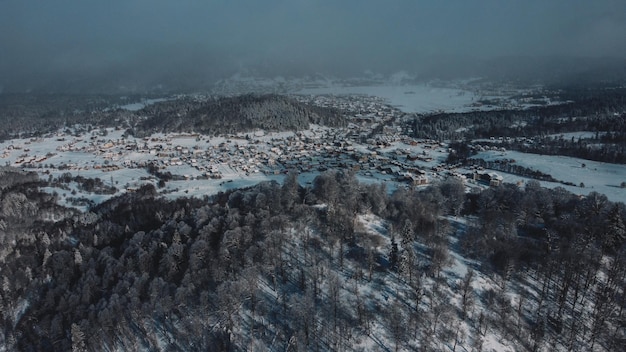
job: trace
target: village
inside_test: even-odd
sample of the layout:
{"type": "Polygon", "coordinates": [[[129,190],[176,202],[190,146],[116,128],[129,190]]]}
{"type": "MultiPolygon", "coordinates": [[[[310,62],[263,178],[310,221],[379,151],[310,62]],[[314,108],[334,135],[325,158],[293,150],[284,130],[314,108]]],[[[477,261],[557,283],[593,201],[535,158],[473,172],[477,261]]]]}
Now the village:
{"type": "MultiPolygon", "coordinates": [[[[173,181],[200,181],[217,183],[217,189],[226,183],[246,179],[254,180],[273,179],[292,171],[312,175],[331,169],[352,170],[358,178],[367,182],[388,182],[393,190],[400,185],[408,187],[422,186],[450,176],[457,176],[471,187],[498,185],[503,179],[496,174],[478,171],[472,173],[460,172],[444,163],[449,153],[447,144],[434,141],[413,139],[406,135],[403,113],[385,104],[380,98],[365,96],[299,96],[300,100],[320,106],[336,107],[351,113],[348,125],[342,129],[315,125],[304,131],[274,132],[260,130],[221,136],[207,136],[194,133],[156,134],[138,139],[119,128],[97,128],[89,126],[75,126],[36,138],[10,140],[0,144],[0,160],[5,160],[5,164],[36,171],[42,175],[60,175],[67,172],[90,177],[115,180],[120,191],[132,191],[146,182],[157,184],[159,180],[147,171],[149,167],[170,174],[173,181]]],[[[173,193],[182,187],[178,182],[176,188],[168,190],[173,193]]]]}

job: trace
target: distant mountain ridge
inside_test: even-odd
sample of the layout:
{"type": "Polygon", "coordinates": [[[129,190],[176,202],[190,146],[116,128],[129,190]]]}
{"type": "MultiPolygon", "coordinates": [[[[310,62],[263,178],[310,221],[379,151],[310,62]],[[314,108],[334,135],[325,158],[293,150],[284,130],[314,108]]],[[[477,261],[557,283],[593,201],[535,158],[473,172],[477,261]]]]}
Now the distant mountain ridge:
{"type": "Polygon", "coordinates": [[[341,111],[337,109],[312,106],[298,101],[290,97],[277,95],[241,95],[243,96],[215,98],[204,102],[181,100],[160,103],[149,106],[139,112],[148,118],[136,124],[136,132],[140,135],[147,135],[157,132],[194,132],[210,135],[243,132],[259,129],[274,131],[299,130],[307,129],[310,124],[319,124],[334,127],[343,126],[347,123],[341,111]]]}

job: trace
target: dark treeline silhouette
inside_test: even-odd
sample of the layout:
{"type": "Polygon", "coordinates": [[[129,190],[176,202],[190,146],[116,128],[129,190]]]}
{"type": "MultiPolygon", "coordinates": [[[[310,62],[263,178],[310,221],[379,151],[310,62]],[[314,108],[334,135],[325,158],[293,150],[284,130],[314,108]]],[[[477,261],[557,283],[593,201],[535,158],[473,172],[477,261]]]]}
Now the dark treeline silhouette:
{"type": "Polygon", "coordinates": [[[0,272],[3,280],[0,292],[0,345],[9,350],[97,350],[118,348],[128,350],[247,350],[340,350],[355,345],[358,340],[382,327],[396,350],[419,347],[423,350],[439,350],[443,344],[481,347],[486,329],[493,330],[521,350],[537,350],[554,346],[559,348],[616,350],[624,337],[624,286],[626,278],[625,207],[593,192],[583,199],[559,188],[546,190],[531,180],[523,189],[509,184],[467,195],[460,180],[452,178],[420,190],[400,188],[390,195],[383,185],[361,185],[350,172],[331,171],[320,174],[309,187],[299,186],[296,174],[287,175],[282,185],[272,181],[202,199],[186,198],[167,200],[159,197],[151,184],[80,213],[56,206],[53,197],[37,190],[37,183],[6,182],[0,193],[0,272]],[[486,291],[474,286],[474,270],[453,283],[446,282],[444,270],[450,261],[451,249],[475,259],[475,271],[497,278],[503,289],[486,291]],[[380,219],[381,236],[367,232],[356,218],[369,214],[380,219]],[[534,288],[532,292],[519,290],[520,303],[514,304],[504,292],[521,286],[534,288]],[[390,300],[366,293],[362,287],[374,287],[390,300]],[[460,321],[470,325],[470,337],[460,332],[460,321]],[[451,305],[447,296],[458,293],[459,305],[451,305]],[[403,290],[389,291],[392,282],[403,290]]]}

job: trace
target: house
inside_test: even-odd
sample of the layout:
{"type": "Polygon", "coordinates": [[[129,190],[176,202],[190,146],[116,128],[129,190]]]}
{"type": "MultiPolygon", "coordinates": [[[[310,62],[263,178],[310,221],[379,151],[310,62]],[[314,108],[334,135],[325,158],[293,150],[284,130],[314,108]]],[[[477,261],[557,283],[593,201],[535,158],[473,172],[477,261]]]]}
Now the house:
{"type": "Polygon", "coordinates": [[[480,172],[475,172],[473,176],[474,180],[487,184],[490,186],[495,187],[499,186],[502,184],[503,178],[502,176],[494,172],[486,172],[482,171],[482,172],[478,171],[480,172]]]}
{"type": "Polygon", "coordinates": [[[423,174],[417,175],[407,172],[400,176],[398,180],[403,181],[409,182],[410,185],[415,186],[425,185],[428,184],[428,178],[423,174]]]}

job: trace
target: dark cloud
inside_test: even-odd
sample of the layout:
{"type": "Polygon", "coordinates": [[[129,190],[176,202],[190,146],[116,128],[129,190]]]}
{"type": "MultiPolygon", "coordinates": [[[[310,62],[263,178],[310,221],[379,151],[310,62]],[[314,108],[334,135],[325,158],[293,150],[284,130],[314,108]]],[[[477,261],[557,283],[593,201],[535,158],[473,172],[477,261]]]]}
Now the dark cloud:
{"type": "Polygon", "coordinates": [[[285,74],[321,71],[338,74],[346,72],[409,70],[418,71],[436,67],[439,71],[451,70],[500,57],[543,57],[626,58],[626,2],[622,0],[523,0],[430,1],[408,0],[381,1],[375,0],[312,1],[302,0],[179,0],[54,0],[0,0],[0,85],[24,88],[61,82],[67,85],[132,85],[139,87],[165,82],[178,84],[207,82],[244,68],[285,74]]]}

